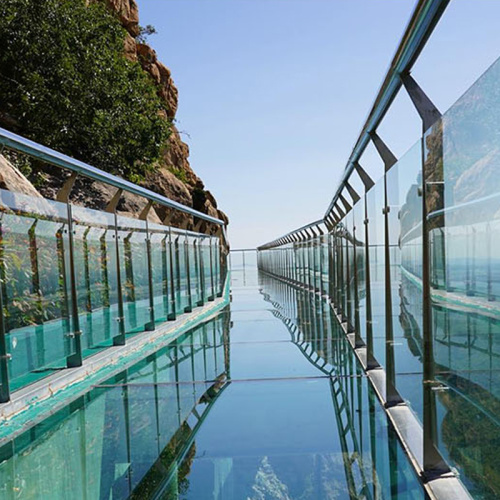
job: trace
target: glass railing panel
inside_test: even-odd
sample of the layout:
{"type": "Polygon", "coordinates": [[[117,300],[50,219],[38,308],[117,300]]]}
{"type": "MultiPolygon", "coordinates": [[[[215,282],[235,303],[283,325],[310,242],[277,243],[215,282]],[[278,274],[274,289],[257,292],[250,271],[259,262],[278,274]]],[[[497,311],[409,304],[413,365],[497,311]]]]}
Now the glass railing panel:
{"type": "Polygon", "coordinates": [[[345,293],[345,268],[344,264],[345,244],[343,235],[344,229],[343,222],[340,222],[336,228],[336,231],[334,239],[335,257],[335,271],[337,278],[336,300],[335,301],[337,309],[345,315],[346,314],[345,293]]]}
{"type": "Polygon", "coordinates": [[[194,267],[193,250],[189,237],[185,233],[182,237],[182,248],[181,252],[184,258],[183,266],[184,270],[184,274],[181,270],[181,287],[184,291],[185,313],[190,311],[197,305],[193,299],[193,292],[194,292],[192,283],[196,283],[196,277],[193,271],[194,267]]]}
{"type": "Polygon", "coordinates": [[[500,64],[499,59],[487,71],[425,136],[425,161],[429,220],[433,318],[434,352],[435,367],[438,379],[448,386],[448,391],[435,392],[439,408],[438,420],[439,448],[459,471],[473,493],[488,498],[500,495],[500,482],[495,450],[500,439],[499,370],[500,350],[497,340],[500,336],[499,307],[500,285],[500,177],[498,168],[500,145],[499,98],[500,64]]]}
{"type": "Polygon", "coordinates": [[[320,281],[320,265],[319,252],[320,246],[319,241],[319,237],[315,237],[312,243],[313,253],[313,287],[315,291],[319,291],[320,281]]]}
{"type": "Polygon", "coordinates": [[[203,279],[203,283],[204,291],[203,289],[204,300],[212,300],[216,294],[212,265],[212,259],[214,238],[210,237],[205,237],[200,239],[200,246],[202,267],[203,279]]]}
{"type": "Polygon", "coordinates": [[[284,277],[288,279],[289,279],[289,267],[290,257],[290,253],[288,245],[284,248],[284,256],[283,254],[284,262],[284,277]]]}
{"type": "Polygon", "coordinates": [[[303,283],[302,276],[302,247],[301,249],[300,243],[294,243],[295,265],[295,278],[299,283],[303,283]]]}
{"type": "Polygon", "coordinates": [[[317,290],[317,269],[318,271],[317,263],[317,238],[313,238],[309,243],[310,247],[310,274],[311,286],[313,290],[317,290]]]}
{"type": "Polygon", "coordinates": [[[151,320],[150,312],[147,243],[147,226],[145,221],[117,216],[118,236],[120,255],[120,266],[122,279],[124,310],[125,333],[132,334],[144,331],[151,320]]]}
{"type": "Polygon", "coordinates": [[[200,238],[193,236],[188,236],[187,238],[189,261],[189,271],[192,306],[194,307],[203,305],[203,293],[202,286],[201,265],[201,259],[200,238]]]}
{"type": "Polygon", "coordinates": [[[303,279],[303,283],[305,286],[309,286],[309,258],[308,243],[309,242],[306,241],[302,242],[302,257],[303,279]]]}
{"type": "Polygon", "coordinates": [[[302,284],[303,282],[303,271],[302,254],[302,250],[301,243],[296,242],[298,243],[294,243],[295,265],[295,276],[298,283],[302,284]]]}
{"type": "Polygon", "coordinates": [[[286,257],[287,259],[287,251],[286,246],[283,246],[280,250],[280,274],[283,278],[286,277],[286,272],[287,262],[286,257]]]}
{"type": "Polygon", "coordinates": [[[329,292],[329,238],[328,234],[321,237],[321,287],[322,295],[327,296],[329,292]]]}
{"type": "Polygon", "coordinates": [[[355,282],[353,285],[353,292],[355,295],[355,315],[357,315],[357,321],[354,323],[359,325],[359,333],[362,339],[366,342],[366,271],[365,267],[366,263],[365,254],[365,202],[363,197],[353,206],[353,232],[354,254],[353,262],[355,265],[355,282]]]}
{"type": "MultiPolygon", "coordinates": [[[[293,279],[293,249],[291,244],[287,244],[286,251],[286,278],[290,280],[293,279]]],[[[320,265],[320,269],[322,269],[321,264],[320,265]]],[[[320,254],[321,256],[321,252],[320,250],[320,254]]]]}
{"type": "Polygon", "coordinates": [[[66,358],[75,353],[75,342],[71,335],[70,312],[70,287],[68,261],[68,222],[66,205],[59,203],[0,190],[0,225],[1,233],[0,248],[1,254],[0,265],[6,334],[6,348],[11,357],[8,366],[11,390],[17,389],[66,366],[66,358]]]}
{"type": "Polygon", "coordinates": [[[294,242],[292,245],[293,263],[292,275],[294,280],[300,283],[301,281],[300,257],[300,250],[297,243],[294,242]]]}
{"type": "Polygon", "coordinates": [[[302,284],[306,287],[308,283],[308,279],[307,256],[307,244],[306,242],[302,242],[300,243],[301,255],[301,264],[302,284]]]}
{"type": "Polygon", "coordinates": [[[333,233],[329,233],[327,242],[328,248],[328,294],[331,301],[336,302],[337,294],[337,282],[336,263],[335,240],[335,236],[333,233]]]}
{"type": "Polygon", "coordinates": [[[312,276],[312,286],[315,292],[318,290],[319,280],[319,258],[318,260],[319,252],[319,237],[315,237],[311,242],[312,276]]]}
{"type": "Polygon", "coordinates": [[[173,311],[171,305],[171,293],[170,288],[171,276],[169,243],[169,231],[168,227],[149,223],[148,227],[151,243],[151,266],[152,276],[154,313],[155,317],[155,322],[160,323],[167,320],[173,311]]]}
{"type": "Polygon", "coordinates": [[[354,214],[352,209],[345,217],[345,230],[346,228],[345,241],[346,250],[345,259],[345,268],[346,290],[346,306],[347,316],[350,324],[353,328],[355,324],[355,296],[354,292],[355,288],[355,275],[354,262],[355,256],[354,241],[353,237],[354,233],[354,214]]]}
{"type": "Polygon", "coordinates": [[[112,345],[114,340],[120,333],[119,327],[118,292],[118,270],[116,256],[115,220],[114,214],[106,213],[73,205],[72,209],[74,236],[74,256],[80,327],[81,331],[82,353],[85,356],[95,353],[98,349],[112,345]]]}
{"type": "Polygon", "coordinates": [[[350,284],[349,267],[349,250],[348,227],[348,219],[347,216],[343,219],[343,231],[341,239],[341,245],[342,251],[341,255],[342,285],[342,310],[345,318],[351,320],[350,315],[351,312],[350,307],[350,301],[349,288],[350,284]]]}
{"type": "Polygon", "coordinates": [[[220,268],[221,261],[220,242],[220,238],[214,238],[212,254],[213,262],[213,267],[214,283],[216,294],[221,295],[224,285],[221,278],[221,266],[220,268]]]}
{"type": "Polygon", "coordinates": [[[313,270],[313,259],[312,240],[306,240],[305,243],[306,262],[307,272],[307,278],[306,278],[308,286],[312,289],[314,287],[313,270]]]}
{"type": "Polygon", "coordinates": [[[376,359],[381,365],[385,366],[385,331],[386,327],[385,298],[385,262],[384,249],[385,245],[384,240],[385,236],[383,208],[385,206],[384,189],[383,181],[380,181],[367,193],[366,198],[368,218],[368,238],[369,242],[368,257],[370,268],[370,291],[372,306],[372,321],[371,325],[374,341],[374,355],[376,359]],[[383,339],[379,341],[376,339],[383,339]]]}
{"type": "Polygon", "coordinates": [[[319,235],[316,239],[316,287],[317,291],[321,293],[322,287],[322,239],[319,235]]]}
{"type": "Polygon", "coordinates": [[[332,237],[333,266],[333,273],[335,277],[334,300],[335,306],[340,312],[342,309],[342,280],[341,249],[342,251],[341,242],[341,222],[335,229],[335,231],[332,237]]]}
{"type": "MultiPolygon", "coordinates": [[[[389,211],[388,215],[389,227],[392,322],[394,342],[386,345],[386,349],[391,349],[395,364],[395,385],[401,396],[415,408],[420,408],[420,403],[423,397],[421,379],[423,370],[422,365],[422,284],[420,264],[422,257],[422,160],[421,141],[419,141],[386,173],[388,203],[389,211]],[[416,385],[408,391],[406,385],[398,383],[405,380],[401,375],[410,373],[415,376],[416,385]]],[[[418,418],[423,419],[421,413],[418,418]]]]}
{"type": "Polygon", "coordinates": [[[289,244],[287,249],[288,267],[288,271],[287,275],[288,279],[293,280],[295,276],[294,271],[294,254],[293,245],[289,244]]]}
{"type": "Polygon", "coordinates": [[[287,276],[287,262],[288,252],[286,246],[284,248],[283,246],[281,258],[282,262],[281,270],[281,274],[285,279],[287,276]]]}
{"type": "Polygon", "coordinates": [[[308,240],[304,242],[304,265],[305,279],[305,283],[308,287],[312,288],[313,284],[312,275],[312,259],[311,242],[312,241],[308,240]]]}
{"type": "Polygon", "coordinates": [[[186,238],[184,234],[180,233],[174,233],[172,234],[175,259],[176,275],[175,297],[176,311],[177,314],[181,314],[185,312],[186,308],[189,308],[190,302],[188,289],[187,266],[187,261],[186,257],[187,249],[186,238]]]}
{"type": "Polygon", "coordinates": [[[179,269],[178,243],[176,240],[177,235],[170,229],[168,241],[166,241],[167,247],[167,256],[169,268],[169,272],[168,276],[170,281],[168,285],[169,293],[169,310],[173,317],[178,313],[180,306],[178,301],[179,299],[179,275],[180,267],[179,269]]]}
{"type": "Polygon", "coordinates": [[[283,249],[283,277],[288,279],[289,275],[289,249],[287,245],[283,249]]]}

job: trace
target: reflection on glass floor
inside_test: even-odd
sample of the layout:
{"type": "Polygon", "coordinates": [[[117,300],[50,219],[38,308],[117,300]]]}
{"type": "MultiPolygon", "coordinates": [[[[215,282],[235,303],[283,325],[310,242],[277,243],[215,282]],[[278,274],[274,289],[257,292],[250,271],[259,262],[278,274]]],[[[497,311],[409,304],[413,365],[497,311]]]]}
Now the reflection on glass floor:
{"type": "Polygon", "coordinates": [[[245,270],[245,277],[233,263],[233,299],[231,308],[131,368],[93,388],[89,393],[0,448],[0,499],[142,499],[153,498],[180,499],[259,499],[425,498],[423,490],[393,432],[388,427],[385,414],[358,367],[351,350],[323,302],[266,277],[258,278],[255,268],[245,270]]]}

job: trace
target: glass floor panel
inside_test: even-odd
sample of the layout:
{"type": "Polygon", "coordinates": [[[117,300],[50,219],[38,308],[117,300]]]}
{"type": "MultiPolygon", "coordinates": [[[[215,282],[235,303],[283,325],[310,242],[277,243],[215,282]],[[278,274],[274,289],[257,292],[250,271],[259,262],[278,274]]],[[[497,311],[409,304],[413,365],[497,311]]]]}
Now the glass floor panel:
{"type": "Polygon", "coordinates": [[[168,499],[258,500],[379,498],[426,499],[423,489],[388,422],[384,412],[327,309],[316,300],[300,295],[281,297],[266,279],[259,289],[256,272],[238,278],[238,287],[233,288],[232,305],[213,319],[191,330],[163,349],[100,384],[80,398],[12,440],[0,444],[0,499],[97,499],[107,500],[163,498],[168,499]]]}

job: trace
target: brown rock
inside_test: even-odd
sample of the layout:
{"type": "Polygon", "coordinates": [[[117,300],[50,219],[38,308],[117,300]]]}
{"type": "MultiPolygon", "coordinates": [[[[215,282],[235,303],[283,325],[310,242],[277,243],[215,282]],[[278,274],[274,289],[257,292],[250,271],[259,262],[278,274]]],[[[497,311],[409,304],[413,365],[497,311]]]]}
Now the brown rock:
{"type": "Polygon", "coordinates": [[[41,197],[40,193],[36,190],[29,180],[2,155],[0,155],[0,189],[7,190],[35,197],[41,197]]]}
{"type": "Polygon", "coordinates": [[[121,23],[134,38],[140,34],[139,26],[139,17],[138,8],[135,0],[106,0],[109,7],[115,12],[116,12],[121,23]]]}
{"type": "Polygon", "coordinates": [[[191,168],[188,160],[189,154],[189,146],[181,140],[180,135],[175,126],[172,126],[172,132],[167,143],[167,147],[164,153],[163,160],[166,165],[180,170],[184,172],[186,183],[194,187],[200,179],[199,179],[191,168]]]}
{"type": "Polygon", "coordinates": [[[157,60],[157,56],[155,51],[149,45],[142,43],[137,43],[137,52],[139,56],[144,69],[146,69],[148,64],[154,64],[157,60]]]}
{"type": "Polygon", "coordinates": [[[127,33],[125,38],[124,45],[124,50],[125,56],[128,60],[132,61],[136,61],[138,60],[137,53],[137,48],[135,39],[128,33],[127,33]]]}
{"type": "Polygon", "coordinates": [[[229,219],[227,215],[222,211],[221,210],[217,210],[218,214],[218,218],[223,221],[226,225],[229,224],[229,219]]]}
{"type": "Polygon", "coordinates": [[[143,69],[149,73],[158,87],[158,94],[165,104],[167,109],[167,116],[171,121],[175,116],[178,104],[178,91],[174,83],[169,69],[157,59],[156,53],[148,44],[138,43],[137,50],[138,59],[143,69]]]}
{"type": "Polygon", "coordinates": [[[217,208],[217,203],[214,196],[213,196],[211,192],[207,190],[206,192],[205,190],[205,195],[207,199],[213,207],[217,208]]]}
{"type": "MultiPolygon", "coordinates": [[[[191,207],[192,205],[192,196],[186,185],[180,180],[170,171],[164,167],[159,169],[155,172],[148,175],[145,182],[143,184],[144,187],[182,204],[191,207]]],[[[164,217],[162,209],[156,209],[160,211],[160,217],[164,217]]]]}
{"type": "Polygon", "coordinates": [[[166,103],[168,112],[168,117],[172,120],[175,116],[178,106],[178,90],[173,81],[170,70],[164,65],[163,65],[159,60],[156,64],[160,75],[160,87],[159,94],[163,101],[166,103]]]}

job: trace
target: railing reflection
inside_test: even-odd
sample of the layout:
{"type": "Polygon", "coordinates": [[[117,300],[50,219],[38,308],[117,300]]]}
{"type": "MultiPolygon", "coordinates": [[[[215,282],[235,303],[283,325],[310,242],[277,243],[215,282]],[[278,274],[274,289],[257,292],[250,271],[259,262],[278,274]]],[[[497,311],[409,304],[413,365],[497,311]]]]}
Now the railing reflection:
{"type": "Polygon", "coordinates": [[[395,432],[386,424],[386,418],[374,392],[368,385],[362,369],[355,357],[352,349],[347,341],[329,304],[317,294],[312,295],[307,291],[290,285],[265,275],[259,275],[261,291],[266,301],[273,305],[273,315],[282,321],[290,333],[292,341],[309,361],[330,379],[333,410],[338,430],[346,481],[350,498],[424,498],[420,484],[399,444],[395,432]]]}
{"type": "Polygon", "coordinates": [[[67,498],[70,491],[73,499],[179,498],[190,469],[196,449],[196,434],[220,395],[229,384],[229,313],[225,313],[181,337],[172,344],[101,384],[40,424],[0,447],[0,497],[6,500],[18,498],[67,498]]]}

